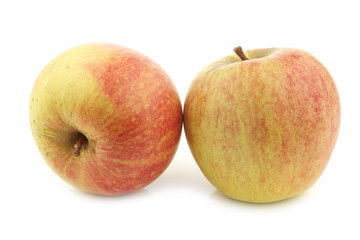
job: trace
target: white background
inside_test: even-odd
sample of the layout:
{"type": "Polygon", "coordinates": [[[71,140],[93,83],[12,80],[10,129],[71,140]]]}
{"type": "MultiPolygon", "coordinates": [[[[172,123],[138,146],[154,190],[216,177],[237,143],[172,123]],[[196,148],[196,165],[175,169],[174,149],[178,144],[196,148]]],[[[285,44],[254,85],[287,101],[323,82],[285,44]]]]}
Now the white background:
{"type": "Polygon", "coordinates": [[[305,1],[224,1],[104,1],[0,1],[0,131],[1,135],[0,176],[0,239],[328,239],[360,239],[359,227],[360,223],[360,153],[360,113],[360,65],[359,8],[354,1],[305,1]],[[203,176],[192,157],[183,134],[178,151],[169,168],[154,182],[138,192],[116,197],[100,197],[81,192],[62,181],[50,170],[42,159],[32,138],[28,121],[28,105],[31,89],[38,74],[49,61],[64,50],[85,42],[110,42],[126,46],[142,52],[160,64],[172,78],[178,90],[183,104],[189,84],[196,74],[207,65],[224,56],[231,54],[234,47],[240,45],[245,49],[272,47],[293,47],[303,49],[315,55],[328,69],[335,79],[340,95],[342,107],[342,120],[339,138],[327,168],[316,184],[307,192],[296,198],[272,204],[250,204],[228,199],[220,194],[203,176]]]}

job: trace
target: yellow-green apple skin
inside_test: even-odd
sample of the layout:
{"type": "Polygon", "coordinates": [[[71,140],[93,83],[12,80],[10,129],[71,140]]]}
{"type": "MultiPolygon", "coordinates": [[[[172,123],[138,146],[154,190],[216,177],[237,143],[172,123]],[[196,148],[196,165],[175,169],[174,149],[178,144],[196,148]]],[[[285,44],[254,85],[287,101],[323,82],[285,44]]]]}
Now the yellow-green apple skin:
{"type": "Polygon", "coordinates": [[[278,201],[298,195],[310,188],[323,172],[330,158],[338,136],[340,121],[340,100],[335,83],[326,68],[312,55],[302,50],[287,48],[245,50],[245,55],[249,60],[243,60],[235,54],[221,59],[202,70],[194,79],[188,91],[184,106],[184,125],[187,141],[193,155],[203,174],[219,191],[231,198],[244,201],[257,203],[278,201]]]}
{"type": "Polygon", "coordinates": [[[142,188],[156,179],[167,168],[175,153],[179,142],[182,125],[182,109],[177,90],[169,77],[161,67],[153,61],[139,52],[117,45],[102,43],[90,43],[75,47],[59,55],[48,64],[39,75],[32,90],[29,109],[30,123],[33,136],[42,156],[46,162],[62,179],[84,191],[95,194],[106,195],[116,195],[131,192],[142,188]],[[74,147],[82,136],[86,136],[78,155],[74,154],[74,147]]]}

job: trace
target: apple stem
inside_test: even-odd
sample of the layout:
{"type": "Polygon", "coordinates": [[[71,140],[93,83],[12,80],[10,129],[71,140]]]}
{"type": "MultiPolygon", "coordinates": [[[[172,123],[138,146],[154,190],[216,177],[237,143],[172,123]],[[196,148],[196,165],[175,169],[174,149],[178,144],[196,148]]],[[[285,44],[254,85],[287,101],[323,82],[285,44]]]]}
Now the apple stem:
{"type": "Polygon", "coordinates": [[[242,61],[248,60],[250,59],[246,57],[242,49],[243,48],[239,46],[233,49],[233,51],[239,56],[242,61]]]}
{"type": "Polygon", "coordinates": [[[74,155],[75,157],[79,157],[80,156],[80,152],[82,148],[82,147],[84,144],[85,138],[86,140],[85,136],[81,135],[78,140],[74,146],[75,150],[74,151],[74,155]]]}

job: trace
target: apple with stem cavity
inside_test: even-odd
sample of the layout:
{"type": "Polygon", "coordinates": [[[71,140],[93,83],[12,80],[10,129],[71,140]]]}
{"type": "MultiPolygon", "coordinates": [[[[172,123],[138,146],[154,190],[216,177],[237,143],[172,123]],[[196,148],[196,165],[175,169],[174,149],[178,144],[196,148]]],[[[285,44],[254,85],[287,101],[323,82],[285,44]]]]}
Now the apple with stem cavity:
{"type": "Polygon", "coordinates": [[[182,127],[182,112],[181,103],[176,89],[170,78],[160,66],[150,59],[139,52],[117,45],[101,43],[90,43],[75,47],[59,55],[46,66],[37,78],[31,94],[29,114],[32,133],[41,154],[47,163],[62,179],[84,191],[102,195],[116,195],[138,190],[149,184],[162,174],[172,160],[178,146],[182,127]]]}
{"type": "Polygon", "coordinates": [[[240,46],[234,49],[235,54],[223,58],[203,69],[193,81],[188,91],[184,106],[184,124],[187,141],[193,155],[202,172],[207,178],[220,192],[234,199],[251,202],[272,202],[290,198],[302,193],[313,185],[325,169],[336,142],[340,123],[340,101],[334,81],[324,66],[312,55],[302,50],[285,48],[257,49],[243,52],[240,46]]]}

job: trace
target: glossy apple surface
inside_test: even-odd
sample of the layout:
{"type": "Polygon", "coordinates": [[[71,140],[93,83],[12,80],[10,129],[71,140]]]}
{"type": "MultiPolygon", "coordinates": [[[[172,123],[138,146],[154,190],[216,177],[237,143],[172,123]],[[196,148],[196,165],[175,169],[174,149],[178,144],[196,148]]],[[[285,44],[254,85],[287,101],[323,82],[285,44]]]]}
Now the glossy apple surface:
{"type": "Polygon", "coordinates": [[[237,53],[226,57],[210,65],[200,72],[193,81],[187,93],[184,108],[184,125],[188,144],[195,159],[204,175],[219,191],[232,198],[250,202],[274,202],[295,196],[310,188],[320,176],[328,163],[337,139],[340,123],[340,105],[339,96],[333,79],[325,67],[312,55],[302,50],[285,48],[259,49],[244,52],[237,47],[237,53]]]}
{"type": "Polygon", "coordinates": [[[41,154],[47,163],[62,179],[86,192],[104,195],[114,195],[126,193],[140,189],[152,182],[166,169],[175,154],[179,141],[182,125],[182,112],[180,100],[176,89],[170,78],[160,66],[150,59],[139,52],[120,46],[111,44],[94,43],[81,45],[64,52],[51,61],[43,70],[38,77],[32,90],[30,102],[30,123],[33,136],[41,154]]]}

